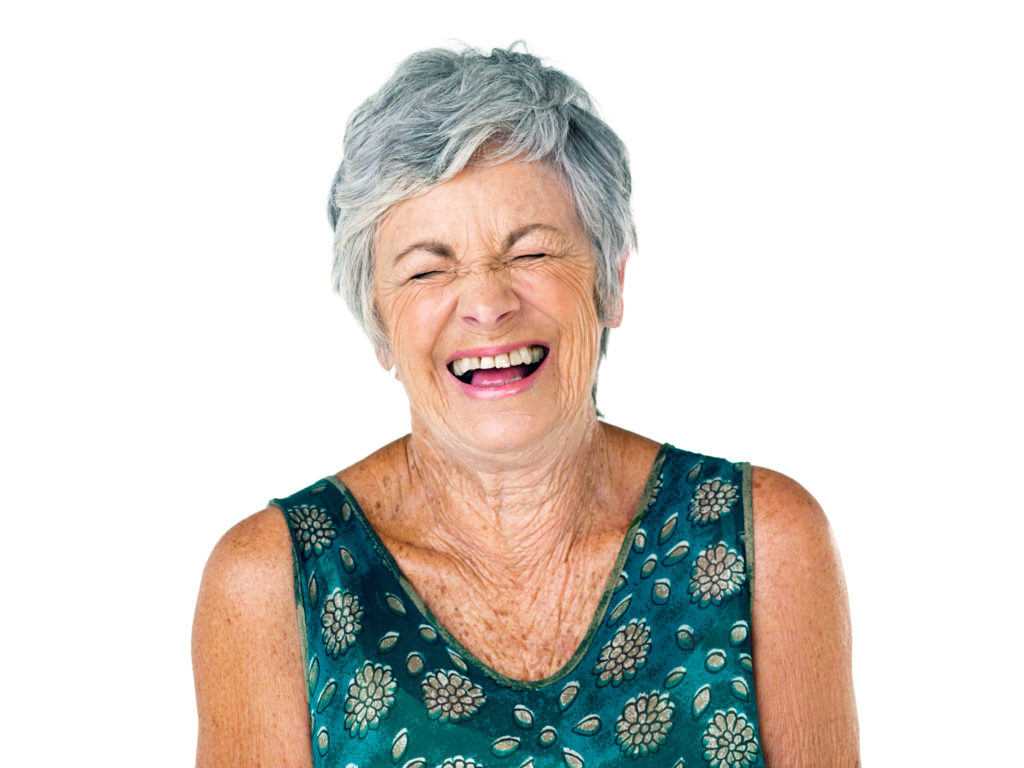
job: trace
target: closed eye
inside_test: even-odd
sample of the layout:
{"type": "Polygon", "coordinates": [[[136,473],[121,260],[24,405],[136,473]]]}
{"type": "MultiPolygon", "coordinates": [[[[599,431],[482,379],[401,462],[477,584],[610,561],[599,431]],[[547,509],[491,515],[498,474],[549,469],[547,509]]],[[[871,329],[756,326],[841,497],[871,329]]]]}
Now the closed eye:
{"type": "Polygon", "coordinates": [[[421,280],[433,277],[442,274],[442,272],[437,270],[428,271],[415,274],[410,277],[409,280],[421,280]]]}
{"type": "Polygon", "coordinates": [[[526,254],[515,257],[513,260],[517,261],[528,260],[533,260],[543,258],[548,255],[545,253],[538,253],[534,254],[526,254]]]}

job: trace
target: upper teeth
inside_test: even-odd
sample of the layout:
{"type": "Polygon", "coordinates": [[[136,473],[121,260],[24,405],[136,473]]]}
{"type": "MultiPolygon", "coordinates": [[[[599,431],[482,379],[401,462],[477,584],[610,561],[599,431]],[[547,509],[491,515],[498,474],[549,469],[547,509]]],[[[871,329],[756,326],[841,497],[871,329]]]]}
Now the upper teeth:
{"type": "Polygon", "coordinates": [[[540,361],[544,356],[543,347],[535,345],[533,346],[525,346],[507,353],[494,356],[472,357],[466,357],[457,359],[451,363],[452,372],[457,376],[461,376],[470,370],[496,368],[505,368],[515,365],[535,363],[540,361]]]}

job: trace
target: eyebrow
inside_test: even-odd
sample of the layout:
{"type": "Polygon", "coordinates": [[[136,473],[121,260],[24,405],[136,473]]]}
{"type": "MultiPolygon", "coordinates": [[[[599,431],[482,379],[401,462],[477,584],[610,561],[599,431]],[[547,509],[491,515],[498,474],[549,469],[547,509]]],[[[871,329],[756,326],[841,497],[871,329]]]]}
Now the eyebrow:
{"type": "MultiPolygon", "coordinates": [[[[411,244],[396,255],[392,263],[396,264],[408,254],[417,250],[423,250],[446,259],[454,259],[455,255],[450,247],[442,242],[434,240],[428,240],[411,244]]],[[[509,251],[516,243],[527,235],[535,231],[545,231],[561,235],[561,231],[554,227],[543,223],[532,223],[516,229],[507,236],[504,243],[504,252],[509,251]]]]}
{"type": "Polygon", "coordinates": [[[505,242],[505,252],[509,250],[515,245],[517,241],[534,231],[540,230],[550,232],[556,234],[561,234],[560,230],[547,224],[539,223],[534,223],[523,226],[509,234],[505,242]]]}
{"type": "Polygon", "coordinates": [[[454,259],[455,257],[451,249],[445,244],[439,241],[430,240],[415,243],[407,247],[395,256],[392,263],[396,264],[403,258],[410,253],[417,250],[423,250],[447,259],[454,259]]]}

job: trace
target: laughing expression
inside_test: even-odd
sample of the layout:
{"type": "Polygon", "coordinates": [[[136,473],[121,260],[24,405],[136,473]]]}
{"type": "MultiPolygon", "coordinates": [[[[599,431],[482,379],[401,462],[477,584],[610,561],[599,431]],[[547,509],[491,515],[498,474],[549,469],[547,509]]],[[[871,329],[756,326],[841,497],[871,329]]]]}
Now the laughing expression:
{"type": "Polygon", "coordinates": [[[595,419],[590,391],[596,374],[601,329],[594,301],[594,260],[591,242],[577,219],[567,188],[558,173],[542,163],[508,162],[499,165],[472,167],[420,197],[403,202],[391,210],[378,229],[375,252],[375,292],[377,307],[391,349],[381,362],[394,365],[410,399],[414,434],[427,434],[453,447],[490,454],[517,450],[539,442],[565,440],[595,419]]]}

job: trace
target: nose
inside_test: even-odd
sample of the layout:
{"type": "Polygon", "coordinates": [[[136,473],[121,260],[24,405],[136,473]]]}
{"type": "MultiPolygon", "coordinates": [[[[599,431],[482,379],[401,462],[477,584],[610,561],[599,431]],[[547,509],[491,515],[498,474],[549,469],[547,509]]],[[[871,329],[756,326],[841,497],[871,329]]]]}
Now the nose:
{"type": "Polygon", "coordinates": [[[512,286],[509,271],[503,267],[477,269],[463,279],[459,298],[458,309],[460,318],[476,331],[486,332],[500,329],[517,315],[520,308],[520,300],[512,286]]]}

